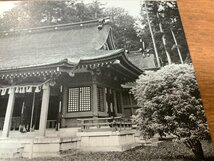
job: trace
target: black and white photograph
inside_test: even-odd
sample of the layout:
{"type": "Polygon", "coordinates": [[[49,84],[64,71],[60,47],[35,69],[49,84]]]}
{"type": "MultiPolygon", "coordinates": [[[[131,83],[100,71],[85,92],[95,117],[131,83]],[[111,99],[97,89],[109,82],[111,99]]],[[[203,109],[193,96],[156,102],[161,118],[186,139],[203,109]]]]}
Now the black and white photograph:
{"type": "Polygon", "coordinates": [[[29,0],[27,1],[0,1],[0,160],[7,161],[125,161],[214,161],[214,151],[201,96],[196,77],[176,0],[60,0],[29,0]]]}

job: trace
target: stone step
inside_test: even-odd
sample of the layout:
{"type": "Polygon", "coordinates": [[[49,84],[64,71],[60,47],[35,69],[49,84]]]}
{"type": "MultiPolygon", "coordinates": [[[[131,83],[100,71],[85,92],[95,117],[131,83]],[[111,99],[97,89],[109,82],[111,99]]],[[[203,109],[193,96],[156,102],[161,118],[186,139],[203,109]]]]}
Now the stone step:
{"type": "Polygon", "coordinates": [[[24,149],[24,146],[21,146],[13,145],[13,147],[11,146],[9,147],[8,145],[4,147],[2,145],[0,148],[0,157],[1,159],[12,158],[18,158],[22,157],[22,153],[24,149]]]}
{"type": "Polygon", "coordinates": [[[157,147],[164,141],[159,141],[155,142],[147,143],[143,144],[143,146],[153,146],[157,147]]]}
{"type": "Polygon", "coordinates": [[[22,154],[20,153],[0,153],[0,159],[4,159],[13,158],[21,158],[22,156],[22,154]]]}
{"type": "Polygon", "coordinates": [[[149,141],[154,142],[158,142],[159,141],[159,137],[154,137],[150,139],[149,140],[149,141]]]}
{"type": "Polygon", "coordinates": [[[162,143],[162,141],[159,141],[159,137],[154,137],[147,140],[145,140],[142,136],[138,135],[135,135],[135,140],[138,144],[139,143],[144,146],[159,146],[160,143],[162,143]]]}

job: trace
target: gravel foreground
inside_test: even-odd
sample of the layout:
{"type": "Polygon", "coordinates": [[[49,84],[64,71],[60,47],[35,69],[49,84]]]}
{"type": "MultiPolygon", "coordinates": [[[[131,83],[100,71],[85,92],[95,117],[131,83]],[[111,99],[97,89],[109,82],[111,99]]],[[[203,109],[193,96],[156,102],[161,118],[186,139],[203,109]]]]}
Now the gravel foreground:
{"type": "MultiPolygon", "coordinates": [[[[85,152],[77,150],[72,150],[64,152],[60,157],[54,158],[40,158],[28,159],[24,158],[14,159],[4,159],[4,161],[196,161],[191,151],[182,144],[167,141],[162,143],[157,147],[142,147],[142,146],[123,152],[85,152]]],[[[214,161],[214,149],[211,143],[204,141],[203,144],[204,153],[206,158],[206,161],[214,161]]]]}

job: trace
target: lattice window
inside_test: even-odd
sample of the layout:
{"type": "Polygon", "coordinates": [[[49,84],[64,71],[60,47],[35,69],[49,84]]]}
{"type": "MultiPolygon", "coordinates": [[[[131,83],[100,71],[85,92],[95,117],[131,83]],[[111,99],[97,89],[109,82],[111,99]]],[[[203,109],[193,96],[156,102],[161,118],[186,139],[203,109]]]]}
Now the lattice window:
{"type": "Polygon", "coordinates": [[[104,100],[104,88],[99,87],[97,88],[98,100],[98,111],[103,112],[105,111],[104,106],[105,108],[104,103],[105,103],[104,100]]]}
{"type": "Polygon", "coordinates": [[[90,97],[91,99],[91,94],[90,87],[82,87],[80,88],[79,89],[80,97],[79,101],[80,99],[80,103],[79,107],[80,111],[90,111],[91,109],[91,101],[90,97]]]}
{"type": "Polygon", "coordinates": [[[90,111],[91,109],[91,91],[90,87],[81,87],[77,88],[69,88],[68,99],[68,112],[75,112],[86,111],[90,111]]]}

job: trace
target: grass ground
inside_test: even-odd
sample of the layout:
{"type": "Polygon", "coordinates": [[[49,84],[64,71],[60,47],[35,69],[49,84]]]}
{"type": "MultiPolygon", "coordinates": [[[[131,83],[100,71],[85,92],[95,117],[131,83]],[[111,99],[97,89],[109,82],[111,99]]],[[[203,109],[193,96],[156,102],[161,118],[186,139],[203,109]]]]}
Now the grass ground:
{"type": "MultiPolygon", "coordinates": [[[[162,143],[161,143],[159,147],[139,147],[123,152],[84,152],[73,150],[62,154],[61,157],[57,158],[40,158],[32,159],[32,161],[195,161],[194,157],[191,151],[182,144],[175,143],[173,142],[167,141],[162,143]]],[[[214,161],[214,149],[211,144],[211,143],[204,141],[203,144],[204,153],[207,161],[214,161]]],[[[9,160],[12,161],[27,161],[30,159],[15,159],[13,160],[9,160]]]]}

